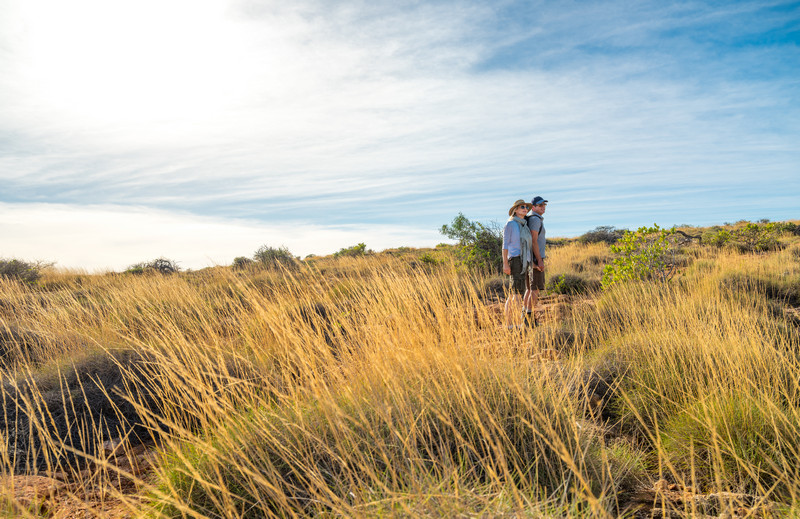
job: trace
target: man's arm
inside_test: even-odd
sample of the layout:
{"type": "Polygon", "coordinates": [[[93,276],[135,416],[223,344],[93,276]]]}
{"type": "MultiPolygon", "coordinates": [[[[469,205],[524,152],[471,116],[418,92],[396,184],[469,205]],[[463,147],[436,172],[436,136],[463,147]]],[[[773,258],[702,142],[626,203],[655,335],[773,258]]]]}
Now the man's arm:
{"type": "Polygon", "coordinates": [[[541,271],[544,271],[544,266],[539,249],[538,240],[539,231],[531,230],[532,240],[532,250],[536,267],[534,267],[541,271]]]}

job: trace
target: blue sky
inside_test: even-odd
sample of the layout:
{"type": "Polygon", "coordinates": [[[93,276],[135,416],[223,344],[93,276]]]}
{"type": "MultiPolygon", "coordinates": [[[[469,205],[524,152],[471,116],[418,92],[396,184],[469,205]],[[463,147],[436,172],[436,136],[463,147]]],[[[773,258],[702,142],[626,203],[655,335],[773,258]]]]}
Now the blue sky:
{"type": "Polygon", "coordinates": [[[66,267],[114,269],[162,255],[193,268],[229,262],[264,245],[285,245],[298,255],[328,253],[362,241],[375,250],[396,246],[429,246],[445,240],[436,230],[460,212],[477,221],[503,221],[513,200],[541,194],[550,200],[547,216],[548,235],[574,236],[600,225],[711,224],[747,219],[800,217],[800,2],[546,2],[214,1],[0,0],[0,256],[49,260],[66,267]]]}

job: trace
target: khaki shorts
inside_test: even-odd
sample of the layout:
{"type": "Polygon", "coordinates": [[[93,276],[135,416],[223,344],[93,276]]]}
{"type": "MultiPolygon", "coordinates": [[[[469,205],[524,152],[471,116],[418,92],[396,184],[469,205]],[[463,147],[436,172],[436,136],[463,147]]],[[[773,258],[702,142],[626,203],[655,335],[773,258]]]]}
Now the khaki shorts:
{"type": "Polygon", "coordinates": [[[528,285],[528,273],[523,271],[521,257],[517,256],[509,259],[509,264],[511,272],[512,284],[512,290],[517,293],[524,294],[528,285]]]}
{"type": "Polygon", "coordinates": [[[529,273],[530,290],[545,290],[545,272],[540,270],[536,269],[531,265],[529,273]]]}

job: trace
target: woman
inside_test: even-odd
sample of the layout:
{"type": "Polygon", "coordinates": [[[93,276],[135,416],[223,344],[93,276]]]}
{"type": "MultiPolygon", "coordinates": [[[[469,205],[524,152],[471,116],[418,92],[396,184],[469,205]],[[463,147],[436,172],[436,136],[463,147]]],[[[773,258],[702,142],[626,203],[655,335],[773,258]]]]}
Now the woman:
{"type": "MultiPolygon", "coordinates": [[[[509,218],[503,230],[503,272],[512,277],[512,285],[511,294],[506,303],[505,308],[507,325],[513,326],[511,310],[518,305],[528,286],[527,275],[528,265],[531,261],[532,236],[525,219],[530,206],[522,199],[516,201],[509,210],[509,218]]],[[[523,313],[523,321],[527,315],[527,309],[523,313]]]]}

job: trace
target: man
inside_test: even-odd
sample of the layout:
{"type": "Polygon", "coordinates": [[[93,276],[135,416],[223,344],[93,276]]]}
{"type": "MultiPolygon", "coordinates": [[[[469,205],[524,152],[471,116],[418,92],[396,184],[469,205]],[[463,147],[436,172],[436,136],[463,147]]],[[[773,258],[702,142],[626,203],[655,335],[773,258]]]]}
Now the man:
{"type": "Polygon", "coordinates": [[[531,269],[529,273],[529,286],[525,293],[523,300],[527,313],[525,317],[526,324],[537,324],[533,312],[539,296],[539,291],[545,289],[545,269],[544,265],[546,240],[543,218],[548,201],[540,196],[535,196],[531,203],[531,214],[525,217],[529,229],[532,237],[532,256],[531,269]]]}

